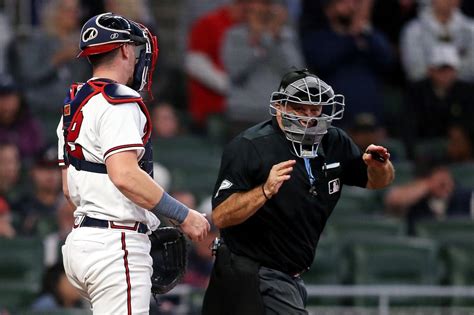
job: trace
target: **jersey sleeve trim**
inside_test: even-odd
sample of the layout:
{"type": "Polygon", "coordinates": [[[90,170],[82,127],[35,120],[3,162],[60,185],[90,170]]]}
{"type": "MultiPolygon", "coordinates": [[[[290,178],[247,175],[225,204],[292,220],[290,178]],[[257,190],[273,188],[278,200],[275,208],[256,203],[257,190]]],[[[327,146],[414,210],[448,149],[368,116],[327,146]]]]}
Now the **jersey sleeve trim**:
{"type": "Polygon", "coordinates": [[[130,144],[117,146],[110,149],[104,154],[104,161],[111,155],[124,151],[135,150],[144,150],[144,145],[140,143],[141,144],[130,144]]]}
{"type": "Polygon", "coordinates": [[[59,166],[65,166],[65,162],[64,159],[60,159],[57,161],[59,166]]]}

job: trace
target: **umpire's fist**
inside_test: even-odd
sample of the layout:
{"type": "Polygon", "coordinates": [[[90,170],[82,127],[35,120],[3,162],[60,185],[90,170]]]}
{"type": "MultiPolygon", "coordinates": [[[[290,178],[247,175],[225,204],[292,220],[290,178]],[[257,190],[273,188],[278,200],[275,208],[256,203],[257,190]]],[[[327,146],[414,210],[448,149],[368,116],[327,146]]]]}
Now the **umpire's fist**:
{"type": "Polygon", "coordinates": [[[388,164],[388,160],[390,159],[390,154],[386,148],[382,146],[372,144],[367,147],[367,148],[365,152],[362,157],[364,162],[367,166],[372,166],[377,168],[381,168],[388,164]]]}

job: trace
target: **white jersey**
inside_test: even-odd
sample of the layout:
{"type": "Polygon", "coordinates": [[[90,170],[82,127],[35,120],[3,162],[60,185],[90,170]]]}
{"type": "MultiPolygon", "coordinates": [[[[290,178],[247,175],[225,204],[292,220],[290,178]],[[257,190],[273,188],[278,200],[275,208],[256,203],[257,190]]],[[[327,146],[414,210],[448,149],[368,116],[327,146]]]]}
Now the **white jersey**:
{"type": "MultiPolygon", "coordinates": [[[[145,151],[142,139],[145,133],[147,119],[137,103],[110,104],[100,93],[91,98],[82,108],[83,118],[78,137],[75,142],[81,146],[85,160],[91,162],[105,164],[105,160],[112,155],[120,152],[132,150],[136,151],[138,160],[142,157],[145,151]]],[[[72,201],[77,207],[74,213],[76,219],[85,215],[94,218],[124,223],[133,223],[137,221],[147,224],[152,231],[160,224],[158,218],[151,212],[138,206],[121,193],[112,182],[107,174],[96,173],[76,170],[74,166],[69,165],[67,172],[67,182],[70,196],[72,201]]],[[[58,141],[58,158],[60,166],[64,166],[64,151],[63,123],[62,117],[57,129],[58,141]]]]}

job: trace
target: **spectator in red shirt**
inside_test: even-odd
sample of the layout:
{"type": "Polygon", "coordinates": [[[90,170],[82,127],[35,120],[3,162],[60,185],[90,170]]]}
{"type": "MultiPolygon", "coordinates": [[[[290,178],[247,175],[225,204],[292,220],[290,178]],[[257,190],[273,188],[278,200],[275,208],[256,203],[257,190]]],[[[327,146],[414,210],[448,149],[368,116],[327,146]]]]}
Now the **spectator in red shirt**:
{"type": "Polygon", "coordinates": [[[191,29],[188,41],[188,49],[186,59],[186,69],[189,79],[189,108],[194,121],[198,126],[203,127],[208,116],[215,113],[222,113],[224,110],[224,97],[227,92],[229,84],[229,79],[224,69],[220,55],[221,48],[225,34],[230,27],[242,20],[243,15],[245,11],[244,6],[245,0],[235,0],[231,3],[220,7],[210,12],[199,19],[195,22],[191,29]]]}

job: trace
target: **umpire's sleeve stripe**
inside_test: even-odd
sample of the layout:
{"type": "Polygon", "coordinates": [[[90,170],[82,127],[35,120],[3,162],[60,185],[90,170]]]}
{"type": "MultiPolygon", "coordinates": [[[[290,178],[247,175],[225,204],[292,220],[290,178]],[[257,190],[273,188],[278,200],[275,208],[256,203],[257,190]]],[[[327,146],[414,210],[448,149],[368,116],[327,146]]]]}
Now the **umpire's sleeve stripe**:
{"type": "Polygon", "coordinates": [[[119,152],[131,150],[144,150],[144,148],[143,144],[139,143],[141,144],[134,144],[122,145],[114,147],[106,151],[106,152],[104,155],[104,161],[111,155],[119,152]]]}

